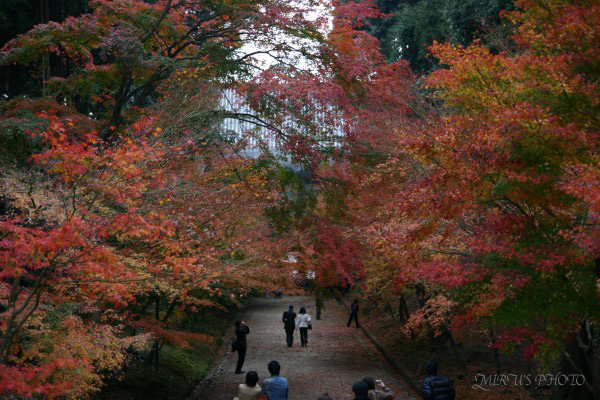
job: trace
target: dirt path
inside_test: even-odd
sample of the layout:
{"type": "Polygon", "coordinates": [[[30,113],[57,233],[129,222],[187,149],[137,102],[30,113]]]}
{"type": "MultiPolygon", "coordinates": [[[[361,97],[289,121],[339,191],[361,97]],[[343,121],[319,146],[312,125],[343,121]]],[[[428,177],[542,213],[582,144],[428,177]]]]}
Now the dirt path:
{"type": "MultiPolygon", "coordinates": [[[[333,300],[327,302],[322,313],[322,321],[315,320],[313,299],[308,297],[285,297],[281,300],[269,299],[257,299],[252,301],[245,312],[243,319],[250,328],[250,333],[247,338],[249,344],[243,371],[256,370],[261,380],[268,377],[267,365],[270,360],[278,360],[282,367],[281,375],[289,379],[289,400],[315,400],[326,391],[335,400],[349,400],[353,398],[351,388],[354,382],[367,376],[382,380],[397,393],[395,399],[402,400],[413,400],[417,397],[389,368],[380,355],[354,326],[346,328],[347,312],[333,300]],[[313,319],[313,328],[308,334],[308,347],[300,348],[299,333],[294,334],[294,347],[288,348],[285,341],[285,333],[281,321],[282,313],[287,310],[288,304],[293,304],[296,312],[304,305],[313,319]]],[[[219,357],[204,383],[195,390],[189,400],[230,400],[237,395],[237,386],[244,381],[244,375],[234,375],[237,353],[228,352],[229,339],[227,336],[219,357]]]]}

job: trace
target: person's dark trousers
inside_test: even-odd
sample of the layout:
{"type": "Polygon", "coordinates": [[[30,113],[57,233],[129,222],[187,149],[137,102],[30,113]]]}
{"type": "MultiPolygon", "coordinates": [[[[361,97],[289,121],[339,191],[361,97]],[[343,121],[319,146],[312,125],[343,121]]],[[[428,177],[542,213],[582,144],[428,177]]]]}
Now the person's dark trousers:
{"type": "Polygon", "coordinates": [[[321,320],[321,309],[320,307],[316,307],[316,318],[317,320],[321,320]]]}
{"type": "Polygon", "coordinates": [[[351,313],[347,324],[347,327],[350,327],[351,323],[354,318],[356,325],[357,329],[359,326],[359,325],[357,313],[351,313]]]}
{"type": "Polygon", "coordinates": [[[294,329],[286,329],[286,339],[287,345],[288,347],[292,347],[293,343],[293,339],[294,329]]]}
{"type": "Polygon", "coordinates": [[[301,328],[303,327],[299,328],[301,341],[302,346],[305,346],[307,343],[307,336],[308,328],[301,328]]]}
{"type": "Polygon", "coordinates": [[[246,351],[246,347],[242,347],[237,350],[238,354],[238,359],[236,367],[236,373],[240,373],[242,370],[243,365],[245,360],[246,351]]]}

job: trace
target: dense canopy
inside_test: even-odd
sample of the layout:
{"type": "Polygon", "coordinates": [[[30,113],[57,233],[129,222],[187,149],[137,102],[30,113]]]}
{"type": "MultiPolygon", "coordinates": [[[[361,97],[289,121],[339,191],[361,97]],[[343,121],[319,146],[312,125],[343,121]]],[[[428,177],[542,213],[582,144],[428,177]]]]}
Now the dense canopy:
{"type": "MultiPolygon", "coordinates": [[[[600,193],[599,144],[600,3],[587,1],[410,1],[158,0],[43,0],[41,10],[28,2],[20,9],[11,0],[0,5],[1,26],[0,97],[0,392],[47,398],[85,398],[93,395],[137,353],[157,362],[163,343],[184,347],[209,337],[186,329],[185,320],[197,312],[277,287],[297,288],[300,274],[305,287],[358,289],[363,295],[392,299],[413,292],[421,307],[406,318],[404,330],[412,337],[426,331],[433,337],[446,337],[465,324],[490,336],[490,347],[515,353],[550,370],[561,360],[590,375],[600,313],[600,193]],[[232,90],[253,112],[230,111],[220,106],[224,90],[232,90]],[[223,118],[238,119],[250,127],[236,139],[223,130],[223,118]],[[281,163],[300,165],[311,177],[304,180],[281,163]],[[259,149],[257,158],[246,156],[251,142],[259,149]],[[275,151],[264,144],[267,139],[277,143],[275,151]]],[[[590,379],[585,389],[592,396],[598,384],[590,379]]]]}

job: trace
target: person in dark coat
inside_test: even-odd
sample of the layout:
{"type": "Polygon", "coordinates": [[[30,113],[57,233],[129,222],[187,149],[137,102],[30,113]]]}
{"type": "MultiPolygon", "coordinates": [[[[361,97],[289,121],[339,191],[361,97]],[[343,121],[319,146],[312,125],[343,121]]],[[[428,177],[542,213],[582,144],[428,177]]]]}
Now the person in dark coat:
{"type": "Polygon", "coordinates": [[[447,377],[443,376],[437,375],[438,368],[436,363],[431,361],[427,363],[425,368],[427,376],[422,383],[422,395],[424,400],[455,400],[455,390],[452,384],[447,377]]]}
{"type": "Polygon", "coordinates": [[[295,322],[296,314],[293,310],[293,305],[289,305],[289,310],[283,313],[282,322],[284,323],[284,327],[286,334],[286,341],[288,347],[292,347],[293,341],[293,336],[295,328],[295,322]]]}
{"type": "Polygon", "coordinates": [[[316,318],[317,320],[321,320],[321,311],[324,305],[324,301],[322,292],[317,292],[315,299],[315,304],[316,318]]]}
{"type": "Polygon", "coordinates": [[[238,352],[238,358],[236,367],[235,374],[241,374],[245,371],[242,371],[242,367],[244,363],[247,347],[246,335],[250,333],[249,327],[245,325],[243,321],[236,320],[235,325],[236,329],[235,330],[236,339],[235,344],[236,351],[238,352]]]}
{"type": "Polygon", "coordinates": [[[350,327],[352,320],[354,319],[356,324],[356,328],[358,328],[359,327],[358,316],[359,307],[358,303],[358,299],[355,299],[352,304],[350,308],[350,314],[349,319],[346,327],[350,327]]]}
{"type": "Polygon", "coordinates": [[[325,393],[316,400],[334,400],[327,394],[329,393],[325,393]]]}
{"type": "Polygon", "coordinates": [[[368,395],[368,391],[369,389],[367,383],[362,380],[361,381],[355,382],[352,387],[352,390],[354,394],[355,395],[354,400],[369,400],[368,395]]]}

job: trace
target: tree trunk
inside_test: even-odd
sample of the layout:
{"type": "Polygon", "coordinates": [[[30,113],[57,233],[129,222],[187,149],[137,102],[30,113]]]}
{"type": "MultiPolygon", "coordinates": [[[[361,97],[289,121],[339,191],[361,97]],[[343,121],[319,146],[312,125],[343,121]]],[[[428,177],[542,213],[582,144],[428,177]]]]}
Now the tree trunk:
{"type": "Polygon", "coordinates": [[[158,372],[159,366],[159,353],[160,349],[159,344],[160,340],[158,340],[155,342],[154,361],[154,371],[157,372],[158,372]]]}
{"type": "Polygon", "coordinates": [[[493,346],[491,347],[493,355],[496,368],[496,372],[499,376],[501,373],[501,368],[499,352],[497,348],[494,345],[496,338],[496,336],[493,330],[490,330],[489,333],[490,342],[493,346]]]}
{"type": "Polygon", "coordinates": [[[464,359],[454,340],[452,333],[448,330],[444,330],[444,331],[441,336],[446,338],[450,344],[450,348],[457,362],[461,368],[461,369],[465,370],[466,366],[465,360],[464,359]]]}
{"type": "Polygon", "coordinates": [[[428,299],[427,293],[423,284],[419,283],[418,283],[416,284],[415,285],[415,293],[417,298],[421,308],[424,306],[428,299]]]}
{"type": "MultiPolygon", "coordinates": [[[[42,95],[46,97],[46,84],[49,77],[49,55],[47,52],[43,52],[41,56],[42,58],[42,95]]],[[[48,0],[41,0],[41,23],[46,25],[49,21],[49,7],[48,0]]]]}
{"type": "Polygon", "coordinates": [[[115,101],[110,119],[102,129],[100,136],[103,140],[108,140],[112,135],[114,130],[120,126],[123,122],[122,115],[123,110],[130,97],[130,90],[132,83],[133,83],[129,73],[126,73],[122,76],[120,85],[114,97],[115,101]]]}
{"type": "MultiPolygon", "coordinates": [[[[154,370],[158,372],[159,358],[159,354],[160,349],[159,345],[160,339],[156,339],[148,357],[147,364],[154,364],[154,370]]],[[[155,303],[155,319],[157,323],[160,323],[160,297],[157,293],[155,303]]]]}
{"type": "Polygon", "coordinates": [[[388,313],[389,311],[392,321],[395,317],[395,314],[390,303],[388,302],[386,302],[384,308],[388,313]]]}
{"type": "Polygon", "coordinates": [[[593,400],[600,399],[600,390],[597,389],[598,382],[594,380],[595,376],[594,366],[599,362],[594,360],[594,331],[589,320],[582,321],[580,329],[576,333],[575,338],[568,344],[557,367],[556,373],[568,375],[573,374],[585,376],[584,384],[579,386],[568,385],[552,386],[553,398],[564,400],[593,400]]]}
{"type": "Polygon", "coordinates": [[[177,304],[178,303],[177,300],[174,300],[170,305],[167,311],[163,317],[162,322],[162,323],[166,323],[166,322],[170,316],[171,316],[174,311],[177,304]]]}

